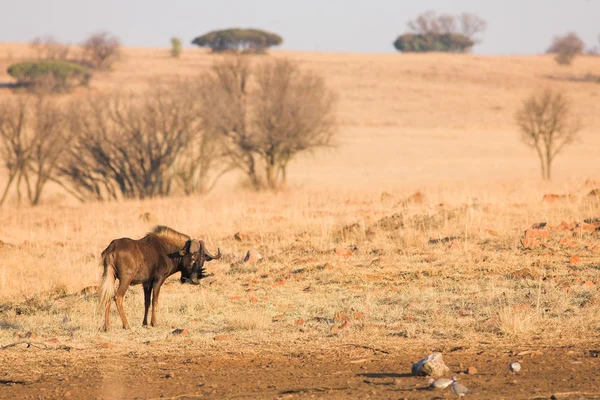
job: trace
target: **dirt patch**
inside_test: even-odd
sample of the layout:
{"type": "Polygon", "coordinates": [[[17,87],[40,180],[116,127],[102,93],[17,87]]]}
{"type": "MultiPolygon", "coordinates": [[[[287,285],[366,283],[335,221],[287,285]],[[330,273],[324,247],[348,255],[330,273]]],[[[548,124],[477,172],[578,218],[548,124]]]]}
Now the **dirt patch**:
{"type": "MultiPolygon", "coordinates": [[[[423,346],[413,346],[409,349],[385,351],[374,347],[345,343],[306,351],[274,352],[267,349],[255,348],[244,353],[221,351],[211,348],[192,350],[193,344],[185,349],[162,345],[150,348],[75,350],[69,352],[26,348],[11,348],[0,353],[0,363],[11,368],[3,368],[0,377],[0,398],[96,398],[100,399],[177,397],[182,398],[301,398],[309,397],[328,398],[392,398],[429,399],[433,397],[451,398],[451,389],[435,392],[427,389],[427,378],[410,376],[410,365],[433,349],[423,346]]],[[[471,390],[469,398],[549,399],[553,394],[560,398],[600,398],[600,377],[597,373],[600,361],[590,350],[599,346],[524,348],[521,344],[510,348],[478,343],[472,347],[443,345],[445,361],[459,381],[471,390]],[[519,374],[509,371],[508,364],[516,359],[523,365],[519,374]],[[465,375],[466,366],[479,370],[476,375],[465,375]]]]}

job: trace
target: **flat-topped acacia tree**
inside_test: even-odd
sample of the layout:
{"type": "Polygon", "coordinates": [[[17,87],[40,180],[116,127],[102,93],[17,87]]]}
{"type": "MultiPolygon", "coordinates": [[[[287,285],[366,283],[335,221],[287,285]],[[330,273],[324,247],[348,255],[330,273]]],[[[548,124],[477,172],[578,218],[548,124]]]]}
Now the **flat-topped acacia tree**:
{"type": "Polygon", "coordinates": [[[251,29],[231,28],[229,29],[212,31],[196,38],[191,43],[203,47],[209,47],[214,52],[232,52],[255,53],[261,53],[265,52],[267,48],[280,45],[284,40],[277,34],[258,29],[251,29]]]}

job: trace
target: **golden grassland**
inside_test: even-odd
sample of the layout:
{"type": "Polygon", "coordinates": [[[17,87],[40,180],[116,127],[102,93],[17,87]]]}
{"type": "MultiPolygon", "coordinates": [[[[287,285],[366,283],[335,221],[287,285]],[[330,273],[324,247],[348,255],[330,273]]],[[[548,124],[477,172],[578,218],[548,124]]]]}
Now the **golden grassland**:
{"type": "MultiPolygon", "coordinates": [[[[598,177],[599,84],[551,80],[547,76],[600,75],[598,58],[580,57],[572,68],[560,68],[547,56],[498,57],[470,55],[370,55],[275,52],[273,57],[290,57],[323,74],[340,96],[338,147],[299,158],[289,170],[290,188],[276,193],[253,193],[238,189],[232,177],[208,196],[78,205],[53,188],[42,206],[33,208],[9,206],[0,209],[0,299],[0,340],[7,341],[15,332],[32,331],[45,337],[64,336],[78,346],[99,340],[118,343],[162,340],[173,328],[185,328],[199,341],[223,338],[246,344],[289,346],[328,338],[397,344],[409,339],[456,341],[537,340],[561,343],[598,339],[600,301],[598,295],[600,257],[598,231],[560,229],[558,225],[600,216],[600,204],[585,197],[594,186],[584,182],[598,177]],[[205,240],[211,252],[221,247],[225,258],[206,264],[208,276],[199,287],[180,285],[174,275],[161,292],[157,329],[141,329],[143,298],[141,287],[132,287],[125,300],[125,309],[135,333],[124,335],[113,306],[112,331],[98,339],[101,320],[94,297],[80,294],[82,288],[100,283],[100,253],[114,237],[142,237],[157,222],[205,240]],[[555,85],[566,89],[584,125],[581,136],[555,163],[555,182],[538,183],[538,161],[520,142],[512,117],[522,98],[538,87],[555,85]],[[550,237],[530,250],[521,246],[523,231],[538,222],[548,222],[550,237]],[[546,204],[541,201],[545,192],[576,194],[577,199],[546,204]],[[256,248],[264,257],[257,263],[241,263],[246,250],[256,248]],[[401,202],[418,189],[424,194],[423,204],[401,202]],[[232,237],[238,230],[249,236],[240,242],[232,237]],[[574,254],[582,259],[578,264],[568,262],[574,254]],[[455,241],[429,242],[453,236],[455,241]],[[150,221],[139,217],[150,212],[150,221]]],[[[186,50],[181,60],[170,59],[167,49],[127,49],[114,71],[94,76],[91,91],[109,91],[119,87],[140,90],[154,78],[193,75],[211,65],[213,56],[198,50],[186,50]]],[[[27,45],[1,44],[0,49],[0,82],[10,82],[4,71],[10,63],[29,55],[27,45]]],[[[8,89],[0,89],[0,96],[10,96],[8,89]]]]}

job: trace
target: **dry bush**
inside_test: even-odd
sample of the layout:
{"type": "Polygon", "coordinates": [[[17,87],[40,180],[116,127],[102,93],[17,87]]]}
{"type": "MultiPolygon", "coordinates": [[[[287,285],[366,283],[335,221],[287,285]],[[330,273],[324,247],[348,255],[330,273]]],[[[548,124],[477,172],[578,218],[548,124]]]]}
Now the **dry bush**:
{"type": "Polygon", "coordinates": [[[113,64],[119,59],[121,46],[119,39],[114,36],[109,35],[107,32],[100,32],[92,35],[82,43],[82,58],[81,62],[95,69],[103,70],[104,69],[110,69],[113,64]]]}
{"type": "Polygon", "coordinates": [[[570,100],[561,92],[547,88],[531,95],[525,100],[516,115],[516,121],[521,131],[523,143],[535,150],[539,158],[541,165],[542,178],[547,180],[551,179],[551,167],[554,160],[564,147],[572,143],[576,138],[581,126],[579,120],[573,116],[570,100]]]}
{"type": "Polygon", "coordinates": [[[583,53],[584,49],[584,43],[576,33],[571,32],[561,36],[556,36],[547,51],[547,53],[556,53],[555,61],[560,65],[570,65],[576,56],[583,53]]]}
{"type": "Polygon", "coordinates": [[[4,203],[11,187],[15,183],[18,204],[20,203],[23,185],[31,205],[39,204],[43,190],[48,182],[55,179],[59,161],[70,141],[70,136],[65,127],[65,120],[62,107],[57,103],[45,97],[31,97],[17,96],[3,101],[0,105],[0,142],[1,160],[8,173],[8,180],[0,199],[0,205],[4,203]]]}
{"type": "Polygon", "coordinates": [[[199,96],[206,129],[218,135],[226,144],[227,156],[232,166],[243,171],[254,189],[281,187],[286,181],[286,170],[290,161],[300,153],[331,144],[335,130],[335,96],[327,87],[322,78],[310,72],[301,71],[296,63],[288,60],[272,60],[254,68],[246,56],[230,57],[214,65],[210,74],[203,77],[199,96]]]}
{"type": "Polygon", "coordinates": [[[142,198],[167,195],[171,192],[174,177],[173,170],[177,159],[191,146],[197,145],[197,137],[203,131],[197,109],[191,105],[186,83],[178,82],[173,84],[157,84],[140,97],[130,94],[121,93],[94,96],[81,103],[73,103],[70,112],[71,129],[74,135],[74,141],[61,165],[63,187],[72,189],[77,198],[84,201],[92,197],[96,199],[142,198]]]}

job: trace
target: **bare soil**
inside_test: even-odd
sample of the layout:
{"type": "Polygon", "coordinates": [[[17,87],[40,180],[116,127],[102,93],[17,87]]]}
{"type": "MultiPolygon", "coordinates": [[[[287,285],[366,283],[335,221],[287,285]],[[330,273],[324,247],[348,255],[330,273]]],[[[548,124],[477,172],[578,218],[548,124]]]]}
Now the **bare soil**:
{"type": "Polygon", "coordinates": [[[600,359],[594,350],[599,348],[598,344],[561,347],[522,346],[506,347],[484,342],[471,346],[442,346],[438,349],[419,346],[393,351],[349,343],[302,351],[273,351],[254,348],[247,353],[196,349],[190,339],[184,339],[181,347],[149,345],[130,351],[123,346],[105,349],[78,350],[44,349],[24,344],[0,351],[0,399],[25,398],[93,398],[102,399],[125,398],[337,398],[424,399],[456,397],[449,387],[443,391],[428,390],[426,378],[410,376],[410,364],[434,350],[444,350],[445,361],[458,379],[472,391],[467,398],[500,399],[600,398],[600,359]],[[523,367],[519,374],[510,373],[507,366],[513,360],[520,360],[523,367]],[[468,367],[476,367],[476,375],[463,374],[468,367]]]}

